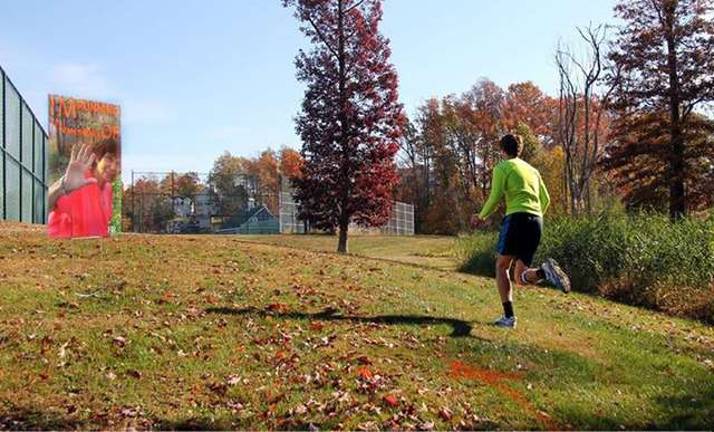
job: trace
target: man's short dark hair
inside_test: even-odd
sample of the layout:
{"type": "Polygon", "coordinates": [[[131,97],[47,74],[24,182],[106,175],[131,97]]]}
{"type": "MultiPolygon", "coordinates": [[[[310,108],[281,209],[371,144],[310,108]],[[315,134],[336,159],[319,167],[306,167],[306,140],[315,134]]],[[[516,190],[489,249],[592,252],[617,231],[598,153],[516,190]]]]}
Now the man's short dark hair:
{"type": "Polygon", "coordinates": [[[518,157],[522,153],[523,147],[522,140],[519,135],[510,134],[506,134],[501,138],[500,143],[501,148],[508,156],[513,157],[518,157]]]}
{"type": "Polygon", "coordinates": [[[104,155],[108,153],[117,158],[119,157],[119,146],[117,140],[114,138],[107,138],[93,144],[92,148],[93,152],[96,156],[96,160],[99,161],[104,155]]]}

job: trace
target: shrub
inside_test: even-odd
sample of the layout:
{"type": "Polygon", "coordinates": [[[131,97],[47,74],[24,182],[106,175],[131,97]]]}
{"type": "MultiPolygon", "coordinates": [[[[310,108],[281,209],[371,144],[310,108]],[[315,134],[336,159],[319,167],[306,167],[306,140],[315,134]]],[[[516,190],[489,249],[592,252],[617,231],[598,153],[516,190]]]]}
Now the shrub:
{"type": "MultiPolygon", "coordinates": [[[[570,275],[574,291],[597,293],[629,303],[666,311],[674,314],[691,316],[714,323],[714,216],[704,220],[690,218],[674,223],[662,215],[641,213],[632,215],[604,213],[599,215],[576,218],[568,217],[546,220],[543,239],[535,259],[536,264],[547,257],[555,258],[570,275]]],[[[464,271],[490,276],[494,274],[494,257],[497,233],[491,232],[477,234],[458,240],[458,250],[464,271]]]]}

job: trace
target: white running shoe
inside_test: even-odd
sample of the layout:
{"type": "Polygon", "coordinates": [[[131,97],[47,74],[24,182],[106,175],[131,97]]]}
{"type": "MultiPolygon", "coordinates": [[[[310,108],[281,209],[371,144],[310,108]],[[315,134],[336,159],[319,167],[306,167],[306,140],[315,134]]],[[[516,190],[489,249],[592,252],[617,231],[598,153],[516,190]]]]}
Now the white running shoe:
{"type": "Polygon", "coordinates": [[[569,292],[571,288],[570,280],[568,276],[554,259],[548,257],[541,267],[545,274],[547,281],[565,293],[569,292]]]}
{"type": "Polygon", "coordinates": [[[499,327],[511,328],[515,328],[517,320],[515,316],[509,317],[503,316],[494,322],[493,325],[499,327]]]}

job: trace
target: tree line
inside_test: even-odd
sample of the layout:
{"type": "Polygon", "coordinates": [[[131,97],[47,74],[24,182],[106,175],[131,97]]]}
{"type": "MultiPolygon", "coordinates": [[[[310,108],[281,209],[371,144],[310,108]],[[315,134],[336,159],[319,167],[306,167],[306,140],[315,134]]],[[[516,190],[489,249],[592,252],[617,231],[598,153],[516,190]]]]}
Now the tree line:
{"type": "Polygon", "coordinates": [[[574,47],[559,43],[554,54],[559,86],[558,95],[545,95],[533,82],[516,83],[503,90],[487,78],[481,80],[465,93],[427,100],[419,108],[406,129],[400,152],[398,199],[415,202],[417,232],[451,234],[466,231],[468,218],[487,199],[491,170],[498,161],[497,142],[502,133],[519,133],[527,143],[524,158],[541,171],[554,199],[553,213],[579,215],[611,206],[667,212],[673,220],[714,206],[714,122],[711,116],[711,104],[714,100],[714,30],[711,1],[683,0],[622,0],[613,12],[623,23],[620,27],[594,26],[576,29],[578,43],[574,47]]]}
{"type": "MultiPolygon", "coordinates": [[[[346,252],[349,223],[376,227],[388,219],[392,199],[414,203],[416,232],[454,234],[467,230],[468,217],[484,203],[490,187],[491,170],[499,160],[498,139],[506,132],[521,134],[527,148],[522,157],[540,169],[551,192],[554,213],[578,216],[611,206],[667,212],[673,220],[711,208],[714,203],[714,122],[710,114],[714,97],[714,0],[620,0],[614,10],[618,26],[594,25],[575,29],[573,43],[556,45],[552,61],[558,84],[558,94],[547,95],[532,82],[515,83],[504,89],[484,78],[461,94],[428,99],[408,118],[398,96],[398,74],[391,60],[389,41],[380,31],[382,0],[281,0],[292,11],[311,47],[298,53],[295,60],[297,79],[305,84],[305,95],[295,123],[303,148],[292,156],[296,170],[289,177],[299,203],[300,217],[315,227],[339,234],[338,251],[346,252]]],[[[276,208],[274,196],[281,158],[268,151],[254,161],[225,154],[217,160],[208,182],[223,212],[235,210],[231,199],[242,185],[233,179],[239,173],[248,173],[257,180],[254,191],[268,207],[276,208]]],[[[160,183],[146,188],[161,188],[160,183]]]]}

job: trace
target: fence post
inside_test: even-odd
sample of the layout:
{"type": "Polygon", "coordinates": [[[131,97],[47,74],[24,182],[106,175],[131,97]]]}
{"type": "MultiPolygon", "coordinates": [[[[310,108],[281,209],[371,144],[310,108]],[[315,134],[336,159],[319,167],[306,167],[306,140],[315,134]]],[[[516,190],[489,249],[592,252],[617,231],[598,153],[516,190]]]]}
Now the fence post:
{"type": "Polygon", "coordinates": [[[132,168],[131,173],[131,180],[132,202],[132,232],[137,232],[136,229],[136,218],[137,220],[135,209],[135,198],[136,192],[134,186],[134,171],[132,168]]]}

